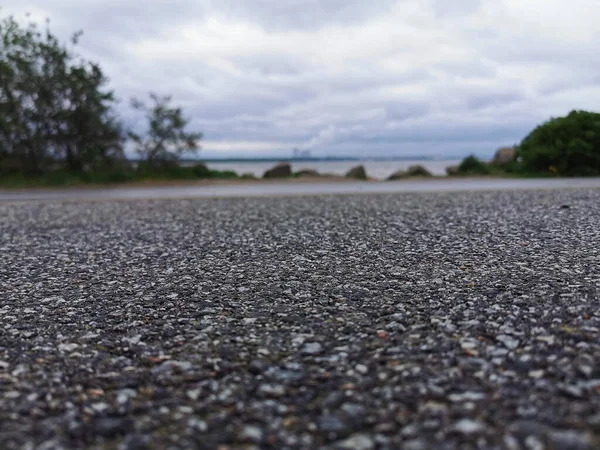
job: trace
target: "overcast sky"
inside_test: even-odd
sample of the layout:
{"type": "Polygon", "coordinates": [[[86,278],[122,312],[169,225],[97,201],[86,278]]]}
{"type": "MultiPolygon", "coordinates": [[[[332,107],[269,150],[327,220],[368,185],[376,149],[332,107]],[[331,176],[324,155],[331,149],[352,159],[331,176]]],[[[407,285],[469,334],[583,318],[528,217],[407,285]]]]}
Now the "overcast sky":
{"type": "Polygon", "coordinates": [[[130,96],[144,96],[148,91],[173,95],[176,102],[184,106],[194,128],[204,131],[203,156],[289,156],[293,147],[310,149],[314,155],[432,155],[463,156],[472,152],[487,157],[499,146],[519,142],[532,127],[551,116],[563,115],[574,109],[598,110],[600,103],[600,0],[139,0],[3,0],[1,14],[22,17],[27,10],[37,22],[49,17],[54,32],[63,38],[80,28],[84,30],[79,52],[103,65],[121,102],[122,113],[130,123],[136,122],[128,107],[130,96]]]}

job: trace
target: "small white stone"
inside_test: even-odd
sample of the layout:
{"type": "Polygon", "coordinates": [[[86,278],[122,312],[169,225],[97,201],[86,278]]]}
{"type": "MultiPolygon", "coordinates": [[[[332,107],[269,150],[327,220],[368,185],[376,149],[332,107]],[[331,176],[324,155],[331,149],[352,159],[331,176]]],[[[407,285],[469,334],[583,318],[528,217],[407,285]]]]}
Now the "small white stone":
{"type": "Polygon", "coordinates": [[[468,435],[482,432],[485,428],[485,426],[479,422],[468,419],[462,419],[454,425],[453,429],[459,433],[468,435]]]}
{"type": "Polygon", "coordinates": [[[478,343],[474,341],[466,340],[468,341],[462,341],[461,344],[461,348],[465,350],[469,350],[474,349],[478,347],[478,343]]]}
{"type": "Polygon", "coordinates": [[[100,336],[98,335],[100,334],[90,332],[81,337],[83,339],[94,339],[100,336]]]}
{"type": "Polygon", "coordinates": [[[206,422],[202,420],[195,418],[190,418],[188,421],[188,425],[191,429],[192,428],[201,432],[204,432],[208,430],[208,426],[206,422]]]}
{"type": "Polygon", "coordinates": [[[127,337],[122,338],[122,341],[131,345],[137,345],[140,341],[142,336],[138,334],[138,335],[127,337]]]}
{"type": "Polygon", "coordinates": [[[361,434],[350,436],[350,437],[341,442],[337,446],[338,448],[346,450],[371,450],[375,448],[375,444],[373,440],[369,436],[361,434]]]}
{"type": "Polygon", "coordinates": [[[459,393],[449,395],[449,400],[453,402],[474,401],[482,400],[486,398],[486,396],[484,393],[476,392],[465,392],[458,394],[459,393]]]}
{"type": "Polygon", "coordinates": [[[119,404],[123,404],[127,402],[130,398],[134,398],[137,396],[137,392],[135,390],[131,389],[122,389],[117,392],[117,401],[119,404]]]}
{"type": "Polygon", "coordinates": [[[109,409],[109,405],[106,403],[95,403],[91,405],[91,408],[96,412],[101,413],[109,409]]]}
{"type": "Polygon", "coordinates": [[[292,344],[295,346],[299,346],[303,344],[305,342],[306,338],[303,336],[297,336],[292,339],[292,344]]]}
{"type": "Polygon", "coordinates": [[[550,335],[548,336],[538,336],[537,335],[536,340],[544,342],[550,345],[553,345],[555,342],[555,336],[550,335]]]}
{"type": "Polygon", "coordinates": [[[520,342],[516,339],[511,336],[507,335],[498,335],[496,338],[497,341],[502,343],[505,347],[511,350],[515,349],[519,346],[520,342]]]}
{"type": "Polygon", "coordinates": [[[79,347],[79,345],[75,343],[68,343],[64,344],[59,344],[58,349],[62,351],[68,352],[72,352],[73,351],[79,347]]]}
{"type": "Polygon", "coordinates": [[[314,343],[308,343],[304,345],[302,349],[302,353],[308,355],[317,355],[321,353],[322,351],[322,346],[321,344],[317,342],[312,342],[314,343]]]}
{"type": "Polygon", "coordinates": [[[259,427],[255,426],[247,425],[243,429],[240,435],[242,439],[253,442],[258,442],[262,441],[263,437],[263,431],[259,427]]]}
{"type": "Polygon", "coordinates": [[[186,393],[187,397],[194,401],[198,400],[199,396],[200,397],[202,390],[200,389],[196,389],[192,390],[188,390],[186,393]]]}
{"type": "Polygon", "coordinates": [[[528,436],[525,440],[525,445],[528,450],[544,450],[545,448],[544,444],[537,437],[533,436],[528,436]]]}
{"type": "Polygon", "coordinates": [[[281,397],[285,394],[285,390],[284,386],[280,385],[262,384],[259,389],[259,392],[267,396],[277,397],[281,397]]]}
{"type": "Polygon", "coordinates": [[[362,364],[359,364],[355,366],[355,370],[361,374],[363,374],[363,375],[368,373],[368,367],[362,364]]]}
{"type": "Polygon", "coordinates": [[[503,441],[505,445],[508,450],[520,450],[520,446],[518,441],[514,436],[510,435],[506,435],[503,440],[503,441]]]}

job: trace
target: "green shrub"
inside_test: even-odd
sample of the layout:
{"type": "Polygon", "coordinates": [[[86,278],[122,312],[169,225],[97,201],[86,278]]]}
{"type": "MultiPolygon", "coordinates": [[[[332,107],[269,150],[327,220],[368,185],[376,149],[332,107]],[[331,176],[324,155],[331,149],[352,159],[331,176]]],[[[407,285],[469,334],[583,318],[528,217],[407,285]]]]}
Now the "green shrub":
{"type": "Polygon", "coordinates": [[[163,180],[167,179],[180,180],[209,179],[221,178],[224,179],[239,178],[238,174],[233,171],[222,171],[209,169],[204,163],[198,163],[191,166],[179,166],[176,161],[168,164],[150,164],[143,162],[139,163],[136,173],[136,178],[148,180],[157,179],[163,180]]]}
{"type": "Polygon", "coordinates": [[[134,180],[134,172],[127,168],[111,168],[109,169],[105,169],[93,171],[88,172],[83,178],[86,182],[104,184],[115,183],[119,183],[134,180]]]}
{"type": "Polygon", "coordinates": [[[484,162],[480,160],[474,155],[470,155],[464,159],[458,167],[458,173],[462,175],[486,175],[490,173],[490,169],[484,162]]]}
{"type": "Polygon", "coordinates": [[[211,176],[211,172],[212,172],[206,165],[202,163],[198,163],[190,167],[191,171],[196,177],[201,178],[210,178],[211,176]]]}
{"type": "Polygon", "coordinates": [[[211,170],[210,173],[210,178],[219,178],[226,179],[239,178],[239,176],[236,172],[228,170],[222,171],[215,170],[211,170]]]}
{"type": "Polygon", "coordinates": [[[238,178],[239,176],[236,172],[228,170],[222,171],[210,169],[203,163],[199,163],[191,167],[193,173],[199,178],[204,178],[202,179],[211,178],[225,178],[223,179],[232,178],[238,178]]]}
{"type": "Polygon", "coordinates": [[[564,176],[587,176],[600,175],[600,114],[586,111],[572,111],[566,117],[553,118],[536,128],[522,141],[517,150],[517,164],[515,169],[522,172],[564,176]]]}

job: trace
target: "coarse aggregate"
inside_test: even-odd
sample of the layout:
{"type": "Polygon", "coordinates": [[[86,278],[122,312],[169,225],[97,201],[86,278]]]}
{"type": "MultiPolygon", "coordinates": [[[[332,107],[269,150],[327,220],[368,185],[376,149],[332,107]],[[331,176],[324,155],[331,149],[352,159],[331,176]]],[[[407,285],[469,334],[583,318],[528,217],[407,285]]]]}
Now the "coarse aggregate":
{"type": "Polygon", "coordinates": [[[396,449],[600,449],[600,188],[488,192],[80,202],[29,202],[0,204],[0,449],[312,449],[353,450],[396,449]]]}

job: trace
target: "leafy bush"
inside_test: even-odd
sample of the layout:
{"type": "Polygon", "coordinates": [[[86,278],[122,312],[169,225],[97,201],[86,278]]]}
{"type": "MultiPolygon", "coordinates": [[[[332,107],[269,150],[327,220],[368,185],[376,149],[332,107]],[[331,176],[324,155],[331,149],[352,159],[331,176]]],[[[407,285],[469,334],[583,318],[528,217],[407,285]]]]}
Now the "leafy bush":
{"type": "Polygon", "coordinates": [[[553,118],[537,127],[522,141],[517,150],[517,163],[515,169],[522,172],[552,174],[563,176],[577,176],[600,175],[600,114],[586,111],[572,111],[566,117],[553,118]]]}
{"type": "Polygon", "coordinates": [[[106,184],[126,182],[134,180],[134,173],[129,167],[118,167],[115,168],[92,171],[85,172],[82,176],[83,181],[91,183],[106,184]]]}
{"type": "Polygon", "coordinates": [[[464,159],[458,167],[458,173],[462,175],[486,175],[490,173],[489,167],[482,161],[475,156],[471,155],[464,159]]]}
{"type": "Polygon", "coordinates": [[[211,176],[211,171],[206,165],[202,163],[197,163],[199,164],[196,164],[190,168],[194,175],[199,178],[210,178],[211,176]]]}
{"type": "Polygon", "coordinates": [[[154,162],[140,161],[137,168],[135,178],[143,180],[154,179],[195,180],[193,179],[210,179],[221,178],[223,179],[238,178],[239,176],[235,171],[222,171],[209,169],[204,163],[198,163],[191,166],[181,166],[175,161],[158,165],[154,162]]]}
{"type": "Polygon", "coordinates": [[[220,178],[224,179],[239,178],[239,176],[236,172],[228,170],[222,171],[215,170],[211,170],[211,173],[210,178],[220,178]]]}

